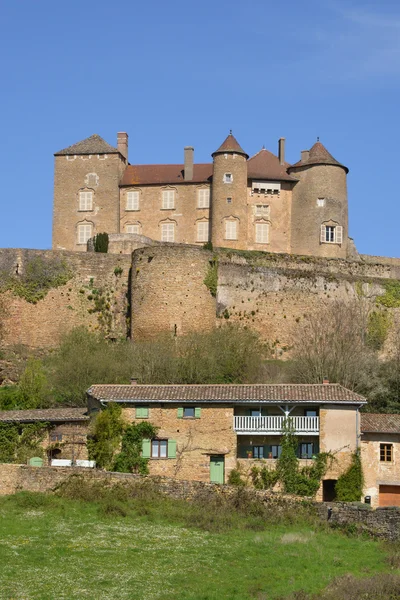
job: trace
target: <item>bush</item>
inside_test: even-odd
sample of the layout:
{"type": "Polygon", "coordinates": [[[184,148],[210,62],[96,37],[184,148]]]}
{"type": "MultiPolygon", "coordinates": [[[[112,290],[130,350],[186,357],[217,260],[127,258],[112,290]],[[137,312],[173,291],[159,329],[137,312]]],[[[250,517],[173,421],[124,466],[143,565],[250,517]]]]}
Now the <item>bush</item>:
{"type": "Polygon", "coordinates": [[[245,486],[245,481],[242,479],[240,470],[238,469],[232,469],[229,475],[228,480],[228,484],[241,487],[241,486],[245,486]]]}
{"type": "Polygon", "coordinates": [[[338,478],[335,489],[336,491],[336,497],[338,501],[353,502],[361,501],[363,486],[363,476],[360,452],[359,450],[352,455],[352,462],[348,470],[338,478]]]}
{"type": "Polygon", "coordinates": [[[106,253],[108,252],[109,238],[108,233],[100,233],[95,236],[94,241],[94,248],[95,252],[106,253]]]}
{"type": "Polygon", "coordinates": [[[107,470],[111,470],[114,462],[114,456],[116,451],[120,444],[125,425],[122,415],[122,409],[120,405],[115,403],[110,403],[105,410],[98,413],[92,426],[92,433],[87,442],[89,458],[96,461],[96,465],[107,470]]]}

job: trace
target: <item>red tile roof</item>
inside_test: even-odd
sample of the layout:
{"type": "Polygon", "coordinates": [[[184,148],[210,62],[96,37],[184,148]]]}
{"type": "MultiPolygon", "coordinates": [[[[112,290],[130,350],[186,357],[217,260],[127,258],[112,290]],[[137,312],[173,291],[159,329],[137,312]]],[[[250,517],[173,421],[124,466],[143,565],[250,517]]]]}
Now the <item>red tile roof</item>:
{"type": "Polygon", "coordinates": [[[367,403],[365,398],[337,384],[263,384],[227,385],[218,385],[94,385],[87,391],[88,395],[98,400],[111,401],[182,402],[221,402],[225,403],[246,402],[259,402],[274,403],[287,402],[291,403],[304,402],[358,404],[367,403]]]}
{"type": "Polygon", "coordinates": [[[53,408],[51,409],[12,410],[4,411],[0,411],[0,422],[35,422],[39,421],[44,422],[57,422],[80,421],[88,421],[90,418],[87,413],[87,408],[53,408]]]}
{"type": "Polygon", "coordinates": [[[287,163],[281,165],[278,157],[269,151],[263,148],[257,153],[249,159],[247,163],[248,167],[248,179],[260,179],[284,181],[298,181],[296,178],[288,174],[287,169],[290,165],[287,163]]]}
{"type": "Polygon", "coordinates": [[[361,413],[361,433],[400,433],[400,414],[383,414],[361,413]]]}
{"type": "Polygon", "coordinates": [[[248,159],[247,153],[243,150],[234,136],[230,133],[225,140],[217,150],[213,152],[212,156],[218,153],[232,152],[245,155],[248,159]]]}
{"type": "Polygon", "coordinates": [[[298,167],[310,165],[325,164],[332,165],[336,165],[344,168],[348,173],[349,169],[348,168],[336,160],[327,150],[321,142],[317,141],[312,147],[309,152],[308,160],[303,161],[301,160],[290,166],[294,167],[298,167]]]}
{"type": "Polygon", "coordinates": [[[163,184],[192,183],[209,183],[212,176],[213,168],[212,163],[194,164],[193,180],[187,181],[184,180],[184,164],[158,165],[130,165],[126,167],[120,186],[163,184]]]}

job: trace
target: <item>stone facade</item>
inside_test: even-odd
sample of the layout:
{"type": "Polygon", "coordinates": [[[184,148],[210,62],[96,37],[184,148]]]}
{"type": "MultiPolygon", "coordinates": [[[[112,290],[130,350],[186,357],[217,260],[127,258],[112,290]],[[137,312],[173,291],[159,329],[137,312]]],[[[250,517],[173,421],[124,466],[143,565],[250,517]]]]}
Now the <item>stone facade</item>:
{"type": "Polygon", "coordinates": [[[392,505],[400,506],[400,432],[398,433],[362,433],[362,439],[361,446],[363,470],[364,474],[364,494],[371,496],[371,504],[375,507],[379,506],[392,505]],[[384,445],[386,447],[390,446],[392,450],[391,460],[382,460],[381,453],[381,449],[384,445]]]}
{"type": "MultiPolygon", "coordinates": [[[[213,163],[193,165],[193,148],[186,147],[184,165],[130,165],[127,161],[128,150],[126,133],[123,145],[118,133],[119,148],[113,148],[98,136],[93,136],[57,153],[55,160],[54,212],[53,223],[53,248],[86,251],[86,239],[100,232],[123,235],[136,234],[160,241],[202,245],[209,240],[216,247],[345,258],[348,254],[348,215],[346,177],[348,169],[336,161],[318,141],[296,165],[290,165],[284,161],[284,140],[280,139],[278,157],[264,148],[250,158],[231,134],[212,155],[213,163]]],[[[119,245],[119,251],[128,251],[128,247],[119,245]]]]}

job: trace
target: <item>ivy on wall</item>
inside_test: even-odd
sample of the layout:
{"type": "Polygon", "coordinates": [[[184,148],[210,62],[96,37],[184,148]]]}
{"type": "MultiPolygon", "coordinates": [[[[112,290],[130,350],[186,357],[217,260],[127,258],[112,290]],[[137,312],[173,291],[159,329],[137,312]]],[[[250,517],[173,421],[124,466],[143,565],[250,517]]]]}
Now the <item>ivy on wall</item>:
{"type": "Polygon", "coordinates": [[[349,469],[338,478],[335,488],[336,494],[336,499],[339,501],[352,502],[361,501],[364,481],[360,452],[358,449],[352,456],[352,461],[349,469]]]}
{"type": "Polygon", "coordinates": [[[41,445],[51,427],[50,423],[42,422],[37,423],[27,423],[23,424],[11,423],[0,423],[0,463],[11,463],[24,464],[31,458],[35,456],[44,457],[44,450],[41,445]]]}
{"type": "Polygon", "coordinates": [[[385,289],[385,293],[381,295],[376,298],[376,303],[387,308],[396,308],[400,307],[400,280],[389,280],[382,283],[385,289]]]}
{"type": "Polygon", "coordinates": [[[204,279],[204,283],[209,290],[212,296],[216,297],[217,293],[218,279],[218,260],[215,255],[209,264],[206,275],[204,279]]]}

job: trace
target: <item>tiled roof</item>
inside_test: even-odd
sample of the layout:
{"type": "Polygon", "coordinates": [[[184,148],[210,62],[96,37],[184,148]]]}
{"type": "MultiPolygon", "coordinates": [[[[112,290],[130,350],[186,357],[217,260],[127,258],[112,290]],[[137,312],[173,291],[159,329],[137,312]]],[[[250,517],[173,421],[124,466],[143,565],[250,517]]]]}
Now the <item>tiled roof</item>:
{"type": "Polygon", "coordinates": [[[87,414],[87,408],[54,408],[52,409],[13,410],[0,411],[0,422],[32,422],[36,421],[49,422],[88,421],[90,417],[87,414]]]}
{"type": "Polygon", "coordinates": [[[263,148],[263,149],[249,159],[247,163],[248,167],[248,179],[260,179],[284,181],[298,181],[296,178],[288,174],[287,169],[289,166],[288,162],[281,166],[278,157],[269,151],[263,148]]]}
{"type": "Polygon", "coordinates": [[[303,161],[301,160],[290,166],[294,167],[298,167],[310,165],[325,164],[332,165],[336,165],[344,168],[348,173],[349,169],[348,168],[336,160],[327,150],[321,142],[317,141],[312,147],[309,152],[308,160],[303,161]]]}
{"type": "Polygon", "coordinates": [[[94,398],[105,401],[118,401],[127,402],[131,401],[162,402],[221,402],[225,403],[244,402],[262,402],[271,403],[288,402],[292,403],[303,402],[360,404],[366,402],[365,398],[337,384],[259,384],[237,385],[230,385],[94,385],[88,390],[88,394],[94,398]]]}
{"type": "Polygon", "coordinates": [[[361,432],[364,433],[400,433],[400,414],[383,414],[361,413],[361,432]]]}
{"type": "Polygon", "coordinates": [[[221,145],[212,155],[213,156],[218,153],[233,152],[244,155],[248,158],[247,154],[241,147],[234,136],[230,133],[225,140],[221,145]]]}
{"type": "Polygon", "coordinates": [[[108,154],[119,153],[118,149],[110,145],[102,138],[97,134],[95,134],[77,143],[55,153],[55,156],[62,155],[78,155],[101,154],[108,154]]]}
{"type": "Polygon", "coordinates": [[[165,184],[188,183],[208,183],[212,177],[213,167],[212,163],[205,163],[203,164],[194,164],[193,178],[189,182],[184,180],[184,164],[158,165],[130,165],[126,167],[120,186],[147,184],[165,184]]]}

